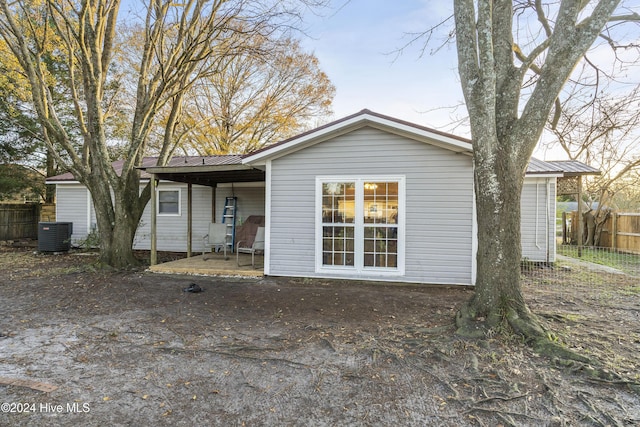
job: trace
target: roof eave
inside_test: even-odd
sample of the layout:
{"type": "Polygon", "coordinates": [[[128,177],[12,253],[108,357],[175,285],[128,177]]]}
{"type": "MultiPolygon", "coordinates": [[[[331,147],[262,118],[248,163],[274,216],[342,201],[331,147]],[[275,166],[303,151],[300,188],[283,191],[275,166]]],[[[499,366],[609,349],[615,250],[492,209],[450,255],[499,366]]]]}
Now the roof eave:
{"type": "Polygon", "coordinates": [[[82,184],[77,180],[70,180],[66,179],[60,180],[50,179],[46,179],[45,182],[45,184],[49,185],[58,184],[82,184]]]}
{"type": "Polygon", "coordinates": [[[455,152],[469,154],[473,153],[470,141],[441,133],[374,113],[366,111],[348,117],[344,119],[293,138],[255,153],[246,155],[242,160],[243,164],[263,164],[269,159],[277,158],[310,146],[322,141],[330,139],[364,127],[369,126],[447,149],[455,152]]]}
{"type": "Polygon", "coordinates": [[[560,178],[566,175],[563,174],[565,173],[559,172],[527,172],[525,175],[526,178],[560,178]]]}
{"type": "Polygon", "coordinates": [[[187,166],[159,166],[140,168],[151,174],[174,173],[174,174],[187,173],[196,173],[217,172],[230,171],[247,170],[254,169],[250,166],[241,164],[231,164],[227,165],[209,165],[187,166]]]}
{"type": "Polygon", "coordinates": [[[584,176],[589,175],[596,175],[598,176],[602,174],[601,171],[577,172],[566,172],[565,170],[564,175],[566,177],[584,176]]]}

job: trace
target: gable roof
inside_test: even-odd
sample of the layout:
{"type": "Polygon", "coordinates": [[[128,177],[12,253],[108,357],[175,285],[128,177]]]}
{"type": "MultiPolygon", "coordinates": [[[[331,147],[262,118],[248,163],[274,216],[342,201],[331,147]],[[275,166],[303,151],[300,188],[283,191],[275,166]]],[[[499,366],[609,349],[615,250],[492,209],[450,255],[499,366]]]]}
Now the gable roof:
{"type": "Polygon", "coordinates": [[[368,126],[440,147],[456,152],[471,154],[472,150],[471,141],[468,139],[377,113],[364,109],[359,112],[303,133],[294,137],[266,147],[243,156],[243,164],[262,164],[268,159],[277,158],[298,150],[305,148],[346,133],[368,126]]]}
{"type": "MultiPolygon", "coordinates": [[[[166,166],[157,166],[157,157],[145,157],[140,167],[142,180],[148,180],[151,172],[161,179],[205,185],[214,185],[221,182],[237,182],[264,181],[264,169],[257,169],[252,166],[262,166],[268,159],[277,158],[335,137],[367,126],[460,153],[472,155],[472,140],[364,109],[359,112],[303,133],[296,136],[244,155],[184,156],[171,158],[166,166]]],[[[545,176],[549,177],[574,176],[592,174],[600,174],[599,170],[578,161],[543,161],[532,157],[526,169],[526,176],[545,176]]],[[[47,178],[46,183],[78,182],[70,172],[47,178]]],[[[112,164],[116,172],[120,175],[124,161],[119,159],[112,164]]]]}

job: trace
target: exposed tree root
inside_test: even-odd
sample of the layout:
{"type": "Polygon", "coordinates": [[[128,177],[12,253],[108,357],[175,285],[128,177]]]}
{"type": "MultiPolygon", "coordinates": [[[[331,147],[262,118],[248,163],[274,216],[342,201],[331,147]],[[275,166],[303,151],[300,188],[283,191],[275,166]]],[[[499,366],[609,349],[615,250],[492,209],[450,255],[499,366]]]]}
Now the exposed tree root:
{"type": "Polygon", "coordinates": [[[607,379],[613,379],[606,376],[612,374],[601,368],[595,368],[599,363],[584,355],[578,353],[563,346],[556,341],[554,334],[545,330],[540,322],[526,307],[522,310],[510,308],[495,309],[485,316],[478,316],[471,302],[461,307],[456,316],[457,335],[467,338],[476,339],[481,339],[507,333],[514,333],[522,337],[536,352],[553,360],[559,366],[574,366],[579,365],[583,371],[591,377],[595,377],[607,379]]]}
{"type": "Polygon", "coordinates": [[[464,337],[479,339],[493,336],[499,333],[511,332],[523,337],[524,341],[528,344],[538,353],[549,358],[555,366],[579,372],[592,381],[603,382],[610,384],[624,385],[636,393],[640,393],[640,383],[626,380],[618,374],[603,367],[599,361],[576,352],[558,343],[555,335],[545,329],[535,315],[526,308],[519,311],[512,308],[503,309],[502,314],[499,309],[483,318],[475,316],[475,310],[471,307],[471,303],[468,303],[458,311],[456,318],[457,334],[464,337]]]}

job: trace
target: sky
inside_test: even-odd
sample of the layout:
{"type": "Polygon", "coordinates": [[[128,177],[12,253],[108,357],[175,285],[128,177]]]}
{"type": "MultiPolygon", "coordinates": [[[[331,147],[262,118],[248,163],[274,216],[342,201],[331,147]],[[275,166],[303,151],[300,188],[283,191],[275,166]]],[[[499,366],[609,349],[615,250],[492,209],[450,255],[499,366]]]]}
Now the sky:
{"type": "MultiPolygon", "coordinates": [[[[424,42],[417,42],[400,51],[414,36],[449,18],[453,12],[453,2],[449,0],[332,0],[332,7],[315,15],[310,13],[305,16],[307,37],[302,39],[302,45],[319,59],[321,68],[326,72],[337,89],[333,104],[334,116],[329,119],[338,119],[366,108],[376,112],[465,137],[470,137],[468,126],[459,124],[467,115],[459,80],[455,42],[443,45],[446,36],[453,28],[452,18],[439,30],[423,52],[424,42]]],[[[601,40],[600,47],[589,52],[589,58],[609,72],[621,74],[614,68],[614,52],[601,40]]],[[[540,144],[533,155],[541,159],[563,159],[568,156],[557,145],[547,146],[540,144]]],[[[626,70],[624,80],[633,85],[640,83],[640,65],[626,70]]],[[[619,32],[637,31],[634,26],[621,26],[619,32]]],[[[618,88],[626,93],[631,89],[627,83],[618,88]]],[[[621,40],[638,40],[637,33],[630,39],[627,34],[621,40]]],[[[619,56],[635,53],[622,50],[615,53],[619,56]]],[[[552,136],[545,134],[548,140],[553,140],[552,136]]]]}
{"type": "MultiPolygon", "coordinates": [[[[453,2],[448,0],[332,0],[330,7],[305,14],[302,26],[301,43],[305,50],[314,54],[319,60],[321,68],[336,87],[332,116],[319,121],[318,125],[350,115],[365,109],[465,137],[470,137],[468,127],[460,122],[467,116],[457,69],[457,54],[454,42],[444,43],[449,32],[453,30],[453,2]],[[448,19],[445,25],[437,31],[427,46],[422,40],[408,44],[416,35],[448,19]]],[[[614,64],[611,49],[605,46],[590,54],[590,59],[603,64],[614,64]]],[[[559,150],[544,150],[539,147],[535,155],[542,159],[561,159],[565,155],[559,150]]],[[[627,71],[633,73],[633,78],[627,74],[628,81],[640,82],[640,66],[627,71]]],[[[124,0],[129,9],[141,6],[136,0],[124,0]]]]}
{"type": "Polygon", "coordinates": [[[413,37],[414,33],[421,32],[452,15],[452,2],[440,0],[334,0],[331,9],[315,14],[310,13],[305,17],[307,37],[303,38],[302,43],[306,50],[315,54],[322,68],[336,87],[336,93],[333,104],[334,119],[338,119],[366,108],[376,112],[445,131],[452,131],[452,124],[456,119],[467,115],[461,104],[463,99],[457,72],[457,60],[454,43],[444,46],[435,54],[430,53],[440,46],[452,24],[439,33],[421,56],[424,43],[418,42],[400,51],[413,37]]]}

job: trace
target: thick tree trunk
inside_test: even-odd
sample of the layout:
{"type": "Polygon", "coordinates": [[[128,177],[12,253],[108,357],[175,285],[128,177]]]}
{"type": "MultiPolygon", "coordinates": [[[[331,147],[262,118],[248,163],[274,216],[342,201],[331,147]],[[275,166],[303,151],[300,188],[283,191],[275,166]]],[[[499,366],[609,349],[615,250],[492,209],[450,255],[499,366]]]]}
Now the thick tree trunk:
{"type": "Polygon", "coordinates": [[[530,312],[523,298],[520,274],[521,251],[520,232],[520,199],[525,169],[558,95],[580,59],[597,38],[621,0],[600,0],[592,4],[588,2],[564,1],[550,8],[536,2],[535,7],[540,25],[535,43],[528,42],[524,53],[513,36],[522,32],[521,26],[514,30],[514,22],[530,24],[535,21],[513,17],[515,2],[506,0],[455,0],[456,43],[461,84],[469,114],[474,153],[478,239],[476,290],[471,300],[457,314],[458,333],[467,336],[481,337],[489,333],[516,333],[521,335],[541,353],[562,358],[588,362],[587,358],[576,354],[555,343],[536,317],[530,312]]]}
{"type": "Polygon", "coordinates": [[[123,188],[112,190],[108,184],[104,182],[95,182],[88,185],[95,208],[100,244],[100,265],[116,268],[126,268],[137,265],[139,261],[135,258],[133,250],[133,243],[145,203],[142,203],[139,194],[139,184],[131,183],[123,188]]]}
{"type": "Polygon", "coordinates": [[[109,230],[105,233],[100,232],[100,261],[101,265],[108,266],[120,269],[138,265],[139,261],[135,258],[132,247],[137,227],[133,227],[125,222],[125,226],[119,226],[109,230]]]}
{"type": "Polygon", "coordinates": [[[480,316],[488,316],[495,309],[507,304],[517,307],[521,306],[523,302],[520,286],[520,260],[521,256],[519,215],[520,211],[520,191],[521,185],[516,178],[505,182],[500,179],[505,186],[499,185],[484,173],[479,173],[476,195],[478,218],[478,233],[477,276],[475,304],[480,316]]]}
{"type": "Polygon", "coordinates": [[[544,332],[526,305],[522,292],[520,264],[521,260],[520,203],[523,180],[523,167],[504,153],[502,157],[488,159],[476,158],[475,171],[478,232],[477,273],[474,297],[458,313],[458,333],[462,335],[481,337],[499,329],[507,323],[518,332],[527,335],[542,336],[544,332]]]}

